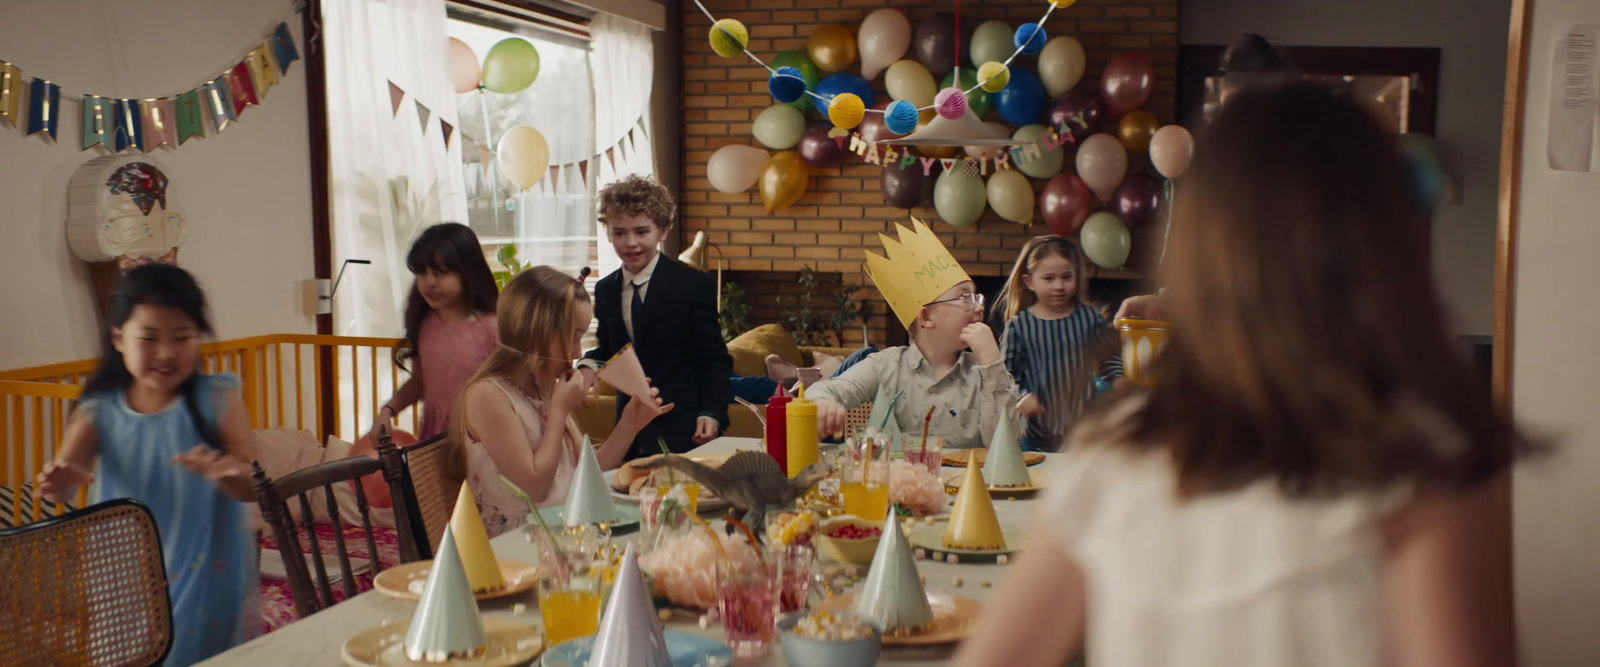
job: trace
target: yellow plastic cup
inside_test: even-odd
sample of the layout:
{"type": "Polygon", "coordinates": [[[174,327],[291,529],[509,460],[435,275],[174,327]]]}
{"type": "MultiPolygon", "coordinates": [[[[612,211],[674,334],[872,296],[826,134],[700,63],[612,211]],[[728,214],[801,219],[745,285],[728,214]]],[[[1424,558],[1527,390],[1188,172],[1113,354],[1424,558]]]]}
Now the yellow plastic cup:
{"type": "Polygon", "coordinates": [[[1144,319],[1120,318],[1115,321],[1116,327],[1120,330],[1123,345],[1122,358],[1125,377],[1135,385],[1145,387],[1155,386],[1159,380],[1153,368],[1154,360],[1166,343],[1171,324],[1164,321],[1144,319]]]}

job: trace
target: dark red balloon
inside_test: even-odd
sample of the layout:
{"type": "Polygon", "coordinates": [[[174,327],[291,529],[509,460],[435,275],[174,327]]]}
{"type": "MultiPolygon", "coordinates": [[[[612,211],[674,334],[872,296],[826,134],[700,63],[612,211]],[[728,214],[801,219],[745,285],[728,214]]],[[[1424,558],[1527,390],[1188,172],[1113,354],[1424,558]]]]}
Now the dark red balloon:
{"type": "Polygon", "coordinates": [[[1129,173],[1115,191],[1110,202],[1112,211],[1130,227],[1136,229],[1145,227],[1154,222],[1162,202],[1161,189],[1151,177],[1141,171],[1134,171],[1129,173]]]}
{"type": "Polygon", "coordinates": [[[1103,72],[1101,82],[1101,91],[1112,118],[1118,118],[1130,111],[1139,108],[1147,102],[1151,95],[1155,81],[1153,66],[1147,57],[1139,53],[1123,53],[1113,58],[1106,66],[1103,72]]]}
{"type": "Polygon", "coordinates": [[[1079,141],[1095,133],[1100,131],[1101,124],[1107,115],[1106,106],[1098,91],[1083,87],[1078,87],[1066,93],[1052,102],[1047,112],[1047,118],[1051,127],[1058,129],[1065,124],[1079,141]]]}
{"type": "Polygon", "coordinates": [[[808,130],[803,136],[798,146],[798,151],[803,161],[812,167],[825,168],[832,167],[838,164],[845,153],[845,149],[841,144],[839,139],[828,136],[829,127],[819,125],[808,130]]]}
{"type": "MultiPolygon", "coordinates": [[[[868,112],[862,122],[856,129],[864,141],[871,143],[875,143],[899,137],[888,131],[883,113],[872,113],[868,112]]],[[[885,99],[874,104],[871,108],[881,111],[887,108],[891,100],[885,99]]]]}
{"type": "Polygon", "coordinates": [[[935,183],[942,169],[936,162],[927,175],[920,161],[904,169],[900,169],[898,162],[884,165],[882,173],[882,189],[887,203],[897,208],[908,209],[931,206],[935,183]]]}
{"type": "Polygon", "coordinates": [[[913,39],[913,46],[916,58],[934,74],[935,80],[939,80],[953,69],[956,62],[957,22],[954,15],[948,12],[939,12],[923,20],[918,26],[913,39]]]}
{"type": "Polygon", "coordinates": [[[1065,173],[1054,176],[1049,180],[1041,192],[1039,204],[1042,216],[1053,232],[1061,236],[1069,236],[1077,232],[1088,216],[1092,205],[1093,196],[1087,184],[1075,174],[1065,173]]]}

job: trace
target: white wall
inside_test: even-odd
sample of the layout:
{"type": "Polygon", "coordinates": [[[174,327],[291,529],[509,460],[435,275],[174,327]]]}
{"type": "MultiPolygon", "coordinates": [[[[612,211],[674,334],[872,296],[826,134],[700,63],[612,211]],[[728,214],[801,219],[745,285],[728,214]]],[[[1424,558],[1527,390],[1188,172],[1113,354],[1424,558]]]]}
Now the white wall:
{"type": "Polygon", "coordinates": [[[1600,506],[1600,413],[1595,378],[1600,377],[1600,358],[1592,350],[1600,331],[1600,314],[1593,288],[1600,283],[1600,265],[1594,258],[1600,243],[1600,173],[1555,172],[1547,166],[1546,147],[1555,43],[1553,32],[1557,23],[1600,23],[1600,4],[1592,0],[1529,0],[1531,9],[1518,208],[1519,231],[1515,283],[1512,399],[1517,417],[1527,425],[1556,438],[1559,450],[1552,459],[1519,469],[1513,484],[1515,581],[1518,617],[1526,667],[1562,667],[1600,664],[1600,521],[1594,514],[1600,506]]]}
{"type": "MultiPolygon", "coordinates": [[[[81,151],[81,103],[65,96],[87,93],[116,97],[168,96],[189,90],[239,61],[279,21],[288,21],[302,55],[305,50],[291,0],[54,0],[50,2],[6,2],[0,21],[0,57],[23,69],[25,77],[41,76],[63,86],[63,111],[55,144],[0,121],[0,330],[0,370],[91,357],[98,353],[99,326],[86,266],[70,252],[65,235],[67,182],[75,167],[105,151],[81,151]]],[[[169,206],[176,206],[189,222],[189,236],[180,253],[180,263],[195,273],[209,293],[218,336],[225,339],[266,333],[315,331],[314,319],[306,315],[300,281],[313,278],[308,136],[304,63],[296,61],[259,107],[251,107],[221,134],[187,141],[179,150],[158,149],[154,155],[169,176],[169,206]]]]}
{"type": "Polygon", "coordinates": [[[1437,137],[1464,189],[1461,203],[1442,208],[1434,223],[1434,259],[1441,289],[1456,318],[1458,334],[1491,335],[1493,326],[1493,279],[1498,176],[1499,135],[1510,0],[1182,0],[1179,36],[1182,44],[1230,44],[1243,32],[1258,32],[1276,45],[1301,46],[1435,47],[1442,49],[1437,137]]]}

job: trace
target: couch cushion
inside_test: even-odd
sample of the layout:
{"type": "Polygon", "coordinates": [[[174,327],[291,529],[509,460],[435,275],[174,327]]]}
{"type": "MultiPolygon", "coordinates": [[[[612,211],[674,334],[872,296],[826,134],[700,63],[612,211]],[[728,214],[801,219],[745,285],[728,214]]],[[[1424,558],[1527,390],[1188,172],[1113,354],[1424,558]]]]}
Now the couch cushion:
{"type": "Polygon", "coordinates": [[[785,360],[798,366],[804,362],[800,350],[788,332],[780,325],[775,323],[762,325],[744,333],[728,343],[727,347],[733,359],[733,371],[740,376],[749,377],[767,377],[765,357],[770,354],[776,354],[785,360]]]}

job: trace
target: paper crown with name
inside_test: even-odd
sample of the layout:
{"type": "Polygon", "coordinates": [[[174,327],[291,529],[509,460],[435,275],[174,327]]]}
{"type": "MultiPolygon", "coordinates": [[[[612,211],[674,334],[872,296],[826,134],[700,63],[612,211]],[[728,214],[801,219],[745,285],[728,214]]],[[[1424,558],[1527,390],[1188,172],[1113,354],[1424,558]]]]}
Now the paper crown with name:
{"type": "Polygon", "coordinates": [[[936,300],[949,289],[971,279],[930,228],[913,215],[911,229],[897,223],[898,240],[879,234],[886,256],[866,251],[868,274],[902,324],[909,329],[923,306],[936,300]]]}

